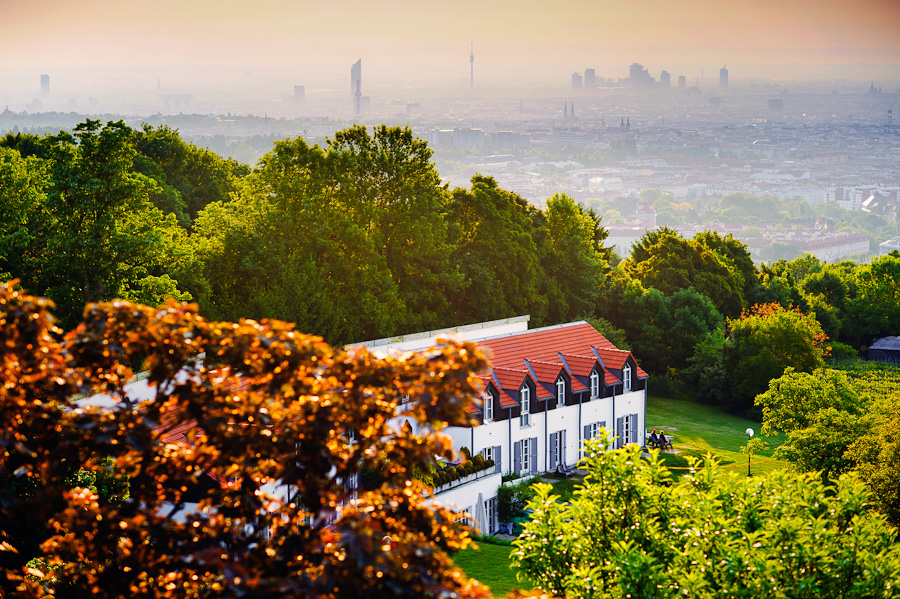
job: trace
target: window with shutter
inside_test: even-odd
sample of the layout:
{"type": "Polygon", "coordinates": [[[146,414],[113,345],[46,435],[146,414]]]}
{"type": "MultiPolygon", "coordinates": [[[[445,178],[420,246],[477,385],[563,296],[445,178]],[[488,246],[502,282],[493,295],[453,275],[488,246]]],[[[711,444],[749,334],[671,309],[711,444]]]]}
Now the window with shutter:
{"type": "Polygon", "coordinates": [[[494,451],[495,459],[495,473],[502,473],[502,463],[501,454],[502,446],[494,446],[495,452],[494,451]]]}

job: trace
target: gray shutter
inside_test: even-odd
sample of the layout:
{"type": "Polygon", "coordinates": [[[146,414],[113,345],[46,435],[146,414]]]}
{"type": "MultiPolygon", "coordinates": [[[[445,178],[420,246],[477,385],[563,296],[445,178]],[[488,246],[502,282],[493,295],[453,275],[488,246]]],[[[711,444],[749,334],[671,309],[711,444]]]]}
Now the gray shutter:
{"type": "MultiPolygon", "coordinates": [[[[598,430],[606,427],[606,423],[605,421],[601,421],[598,425],[598,430]]],[[[603,437],[604,442],[608,442],[609,437],[608,432],[605,437],[603,437]]]]}
{"type": "Polygon", "coordinates": [[[552,433],[550,436],[550,449],[549,453],[550,459],[550,467],[551,471],[556,469],[557,463],[557,437],[560,433],[552,433]]]}
{"type": "Polygon", "coordinates": [[[620,417],[616,419],[616,434],[618,438],[616,441],[616,448],[622,448],[627,441],[621,438],[624,431],[624,417],[620,417]]]}
{"type": "Polygon", "coordinates": [[[538,438],[534,436],[531,440],[531,463],[530,472],[533,474],[538,472],[537,460],[537,456],[538,438]]]}
{"type": "Polygon", "coordinates": [[[513,458],[514,462],[514,472],[517,474],[521,473],[521,466],[522,468],[521,460],[522,456],[521,441],[519,441],[514,443],[514,454],[513,458]]]}
{"type": "Polygon", "coordinates": [[[502,473],[502,465],[501,454],[502,446],[495,446],[494,449],[495,469],[494,473],[502,473]]]}
{"type": "Polygon", "coordinates": [[[631,429],[632,433],[632,438],[631,442],[637,444],[638,442],[638,426],[637,428],[638,420],[638,415],[633,413],[630,417],[632,421],[632,425],[631,429]]]}
{"type": "Polygon", "coordinates": [[[584,428],[584,434],[583,438],[585,441],[589,439],[590,439],[590,425],[585,425],[584,428]]]}
{"type": "Polygon", "coordinates": [[[566,430],[562,430],[559,434],[561,435],[561,441],[560,446],[561,450],[561,454],[558,458],[560,464],[564,466],[566,465],[566,430]]]}

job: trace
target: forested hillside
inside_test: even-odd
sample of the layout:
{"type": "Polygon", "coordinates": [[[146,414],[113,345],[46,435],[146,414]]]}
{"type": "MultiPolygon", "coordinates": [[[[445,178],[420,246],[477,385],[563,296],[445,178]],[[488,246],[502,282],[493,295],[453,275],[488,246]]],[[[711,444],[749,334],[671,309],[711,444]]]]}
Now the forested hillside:
{"type": "Polygon", "coordinates": [[[604,244],[606,231],[598,214],[557,193],[540,209],[478,174],[467,188],[448,189],[433,165],[431,150],[408,129],[354,127],[337,133],[324,146],[310,146],[301,138],[283,139],[251,169],[184,142],[174,129],[146,126],[138,132],[119,122],[86,121],[69,133],[44,136],[8,135],[0,140],[0,276],[54,300],[62,328],[71,328],[87,302],[121,297],[156,306],[168,297],[195,302],[210,319],[281,319],[337,344],[530,313],[533,327],[587,317],[615,342],[631,348],[663,385],[686,386],[704,398],[743,411],[788,364],[804,371],[819,367],[829,356],[848,357],[877,338],[900,331],[900,256],[886,256],[869,263],[824,264],[810,256],[757,267],[743,242],[708,231],[688,240],[668,227],[648,233],[635,246],[629,259],[621,263],[604,244]],[[747,370],[746,380],[736,382],[726,374],[737,367],[747,370]]]}

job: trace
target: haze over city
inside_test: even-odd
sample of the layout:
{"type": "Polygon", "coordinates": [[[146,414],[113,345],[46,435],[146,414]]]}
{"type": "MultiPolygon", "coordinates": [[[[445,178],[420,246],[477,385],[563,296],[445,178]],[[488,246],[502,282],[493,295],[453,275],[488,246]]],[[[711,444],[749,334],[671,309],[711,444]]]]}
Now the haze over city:
{"type": "Polygon", "coordinates": [[[738,0],[726,3],[703,0],[675,3],[661,0],[589,2],[581,1],[410,2],[401,0],[325,2],[167,0],[119,3],[108,0],[29,2],[2,0],[0,7],[5,27],[0,43],[0,104],[18,104],[37,95],[39,74],[52,76],[54,95],[135,98],[155,94],[158,87],[201,95],[207,91],[267,99],[302,83],[311,94],[344,88],[348,65],[363,57],[369,91],[414,89],[467,90],[470,43],[474,43],[477,90],[522,94],[527,88],[565,88],[571,71],[594,67],[600,77],[626,77],[628,64],[638,61],[652,71],[663,69],[684,73],[689,80],[712,79],[722,64],[729,64],[733,81],[766,79],[800,81],[845,79],[900,84],[900,6],[895,0],[800,0],[793,2],[738,0]]]}

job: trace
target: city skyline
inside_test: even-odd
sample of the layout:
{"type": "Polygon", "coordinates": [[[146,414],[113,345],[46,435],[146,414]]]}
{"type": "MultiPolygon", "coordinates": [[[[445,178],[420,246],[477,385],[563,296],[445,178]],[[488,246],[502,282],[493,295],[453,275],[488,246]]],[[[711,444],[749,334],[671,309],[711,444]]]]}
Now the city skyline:
{"type": "Polygon", "coordinates": [[[646,0],[638,10],[615,3],[529,1],[514,4],[506,0],[483,3],[462,0],[451,7],[439,3],[424,5],[403,0],[386,0],[376,3],[349,0],[338,5],[315,1],[261,0],[252,4],[241,0],[203,0],[114,3],[110,0],[87,0],[76,5],[56,0],[38,4],[0,0],[8,28],[0,42],[0,51],[11,59],[0,65],[0,73],[34,68],[43,73],[57,71],[140,72],[148,69],[164,75],[191,68],[280,69],[305,72],[314,79],[364,56],[373,77],[406,76],[427,81],[451,78],[470,80],[470,42],[479,46],[479,68],[485,80],[494,80],[510,70],[527,66],[527,77],[543,80],[558,72],[561,83],[573,70],[592,66],[607,76],[622,76],[611,69],[634,62],[682,71],[730,63],[734,72],[756,77],[774,72],[822,73],[827,78],[843,70],[852,78],[859,64],[881,67],[900,65],[900,5],[894,0],[860,0],[850,5],[842,0],[798,0],[794,2],[735,0],[726,4],[704,0],[672,5],[662,0],[646,0]],[[90,23],[90,35],[72,36],[73,23],[90,23]],[[332,43],[339,30],[342,42],[335,47],[332,43]]]}

